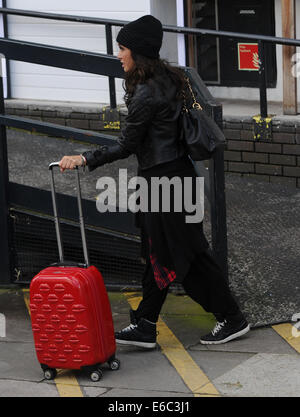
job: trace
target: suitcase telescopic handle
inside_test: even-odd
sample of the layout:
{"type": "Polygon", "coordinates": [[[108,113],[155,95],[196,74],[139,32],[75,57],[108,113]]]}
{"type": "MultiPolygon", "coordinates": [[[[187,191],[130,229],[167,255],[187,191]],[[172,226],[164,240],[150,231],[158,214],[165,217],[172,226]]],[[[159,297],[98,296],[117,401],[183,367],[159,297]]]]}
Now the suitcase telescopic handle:
{"type": "MultiPolygon", "coordinates": [[[[49,164],[51,187],[52,201],[53,205],[54,217],[56,232],[59,255],[60,263],[64,263],[64,254],[62,242],[60,223],[58,215],[56,194],[54,180],[53,167],[59,167],[59,162],[54,162],[49,164]]],[[[83,215],[81,191],[80,181],[78,169],[76,165],[75,170],[76,174],[77,190],[77,196],[79,215],[79,221],[81,233],[85,265],[88,266],[90,265],[86,239],[85,226],[83,215]]]]}

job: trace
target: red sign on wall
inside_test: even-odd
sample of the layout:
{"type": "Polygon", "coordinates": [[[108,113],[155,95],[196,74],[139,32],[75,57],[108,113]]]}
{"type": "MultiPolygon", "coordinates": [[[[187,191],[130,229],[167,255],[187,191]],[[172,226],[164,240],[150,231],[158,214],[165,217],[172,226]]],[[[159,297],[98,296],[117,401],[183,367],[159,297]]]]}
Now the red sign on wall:
{"type": "Polygon", "coordinates": [[[238,43],[238,70],[258,71],[259,69],[258,47],[258,43],[238,43]]]}

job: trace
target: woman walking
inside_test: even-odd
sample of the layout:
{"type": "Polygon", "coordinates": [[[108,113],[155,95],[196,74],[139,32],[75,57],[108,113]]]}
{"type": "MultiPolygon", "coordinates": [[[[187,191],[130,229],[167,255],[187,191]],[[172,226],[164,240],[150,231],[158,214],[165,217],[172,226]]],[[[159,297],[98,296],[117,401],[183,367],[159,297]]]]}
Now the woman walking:
{"type": "MultiPolygon", "coordinates": [[[[149,190],[148,201],[152,199],[160,200],[151,188],[151,179],[165,177],[169,179],[179,178],[184,188],[186,178],[190,178],[193,184],[191,199],[195,202],[196,186],[196,173],[183,145],[179,139],[180,135],[179,117],[183,104],[182,93],[185,89],[185,80],[182,71],[159,58],[163,35],[161,22],[149,14],[125,25],[120,31],[117,38],[120,50],[118,55],[125,73],[125,99],[128,110],[125,129],[115,145],[109,147],[103,146],[95,151],[88,151],[80,155],[64,156],[60,162],[61,171],[86,164],[91,171],[100,166],[135,154],[138,161],[138,174],[147,181],[149,190]]],[[[174,281],[181,283],[186,293],[207,311],[215,315],[217,324],[210,333],[200,338],[202,344],[219,344],[232,340],[248,332],[249,326],[230,291],[228,284],[219,266],[211,255],[208,243],[204,235],[202,222],[194,223],[186,221],[187,212],[184,205],[181,211],[175,210],[174,191],[170,196],[170,209],[166,213],[159,204],[159,210],[154,212],[138,212],[138,222],[141,229],[142,251],[146,263],[142,281],[143,297],[136,311],[130,310],[130,325],[115,334],[117,343],[140,346],[146,348],[154,348],[156,344],[156,323],[170,285],[174,281]]],[[[185,188],[181,195],[186,195],[185,188]]]]}

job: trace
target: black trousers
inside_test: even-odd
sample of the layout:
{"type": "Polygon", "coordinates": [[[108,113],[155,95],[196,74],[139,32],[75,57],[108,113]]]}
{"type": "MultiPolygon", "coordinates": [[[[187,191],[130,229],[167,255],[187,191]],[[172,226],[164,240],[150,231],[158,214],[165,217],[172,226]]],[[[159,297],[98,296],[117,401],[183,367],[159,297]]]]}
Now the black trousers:
{"type": "MultiPolygon", "coordinates": [[[[214,314],[218,321],[225,319],[240,320],[242,316],[238,305],[231,292],[228,284],[221,269],[209,252],[205,251],[196,257],[182,283],[184,289],[187,295],[202,306],[206,311],[214,314]]],[[[136,311],[136,315],[137,319],[143,318],[156,323],[162,307],[168,292],[169,286],[162,290],[158,288],[154,276],[150,260],[147,261],[142,281],[143,293],[143,297],[136,311]]]]}

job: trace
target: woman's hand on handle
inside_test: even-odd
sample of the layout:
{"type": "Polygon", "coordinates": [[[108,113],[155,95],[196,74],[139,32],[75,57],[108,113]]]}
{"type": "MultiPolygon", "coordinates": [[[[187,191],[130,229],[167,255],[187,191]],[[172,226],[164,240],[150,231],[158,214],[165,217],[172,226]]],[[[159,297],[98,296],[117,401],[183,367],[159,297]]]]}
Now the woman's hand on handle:
{"type": "Polygon", "coordinates": [[[67,169],[73,169],[77,166],[81,166],[85,165],[84,160],[85,162],[85,158],[83,156],[79,155],[73,155],[71,156],[65,156],[59,161],[60,171],[63,172],[67,169]]]}

